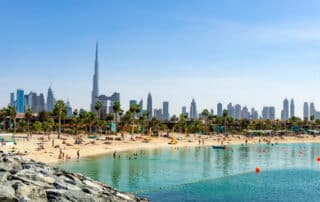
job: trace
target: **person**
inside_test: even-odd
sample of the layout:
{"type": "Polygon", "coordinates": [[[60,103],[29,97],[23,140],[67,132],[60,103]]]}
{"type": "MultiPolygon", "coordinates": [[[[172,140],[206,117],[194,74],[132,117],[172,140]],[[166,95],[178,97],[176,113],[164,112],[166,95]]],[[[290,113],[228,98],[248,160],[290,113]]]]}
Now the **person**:
{"type": "Polygon", "coordinates": [[[52,139],[52,147],[54,147],[54,139],[52,139]]]}
{"type": "Polygon", "coordinates": [[[204,139],[202,139],[202,145],[204,145],[204,139]]]}
{"type": "Polygon", "coordinates": [[[77,159],[81,158],[80,157],[80,150],[77,150],[77,159]]]}
{"type": "Polygon", "coordinates": [[[199,147],[201,143],[201,139],[199,139],[199,147]]]}
{"type": "Polygon", "coordinates": [[[113,153],[113,157],[115,160],[116,156],[116,151],[114,151],[113,153]]]}

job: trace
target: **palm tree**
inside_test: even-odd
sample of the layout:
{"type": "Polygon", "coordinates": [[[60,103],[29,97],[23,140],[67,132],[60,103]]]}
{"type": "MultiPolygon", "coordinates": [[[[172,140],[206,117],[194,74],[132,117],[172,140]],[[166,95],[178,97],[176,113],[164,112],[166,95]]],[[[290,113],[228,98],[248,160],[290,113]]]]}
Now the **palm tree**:
{"type": "Polygon", "coordinates": [[[87,122],[88,116],[88,112],[84,111],[80,112],[79,116],[79,120],[81,124],[81,125],[85,126],[85,131],[88,132],[88,126],[87,122]]]}
{"type": "Polygon", "coordinates": [[[87,118],[87,123],[89,127],[89,132],[92,133],[92,127],[97,120],[97,116],[96,113],[92,112],[89,112],[87,118]]]}
{"type": "Polygon", "coordinates": [[[3,130],[5,130],[5,124],[6,118],[8,115],[8,110],[5,108],[4,108],[0,110],[0,119],[2,120],[3,130]]]}
{"type": "Polygon", "coordinates": [[[118,114],[122,111],[120,102],[118,101],[116,101],[113,106],[113,111],[115,114],[115,121],[117,124],[118,120],[118,114]]]}
{"type": "Polygon", "coordinates": [[[10,118],[14,123],[14,133],[16,133],[16,114],[17,116],[16,108],[12,106],[8,106],[7,110],[7,114],[11,117],[10,118]]]}
{"type": "Polygon", "coordinates": [[[27,129],[29,134],[31,134],[30,129],[30,121],[32,118],[33,114],[32,113],[32,109],[27,109],[25,113],[25,117],[27,121],[27,129]]]}
{"type": "Polygon", "coordinates": [[[98,119],[101,119],[101,109],[103,105],[102,101],[98,100],[95,104],[95,110],[97,111],[98,119]]]}
{"type": "Polygon", "coordinates": [[[64,115],[65,113],[66,115],[66,106],[63,100],[58,100],[55,105],[54,110],[53,109],[54,114],[58,116],[58,139],[60,139],[61,129],[61,120],[64,115]]]}

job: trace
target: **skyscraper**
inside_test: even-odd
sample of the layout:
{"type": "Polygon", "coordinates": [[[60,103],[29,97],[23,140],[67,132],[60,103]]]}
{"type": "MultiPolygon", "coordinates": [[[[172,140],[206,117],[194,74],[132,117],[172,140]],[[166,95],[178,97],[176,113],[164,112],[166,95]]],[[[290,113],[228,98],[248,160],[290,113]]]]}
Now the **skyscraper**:
{"type": "Polygon", "coordinates": [[[309,107],[307,102],[304,102],[303,109],[303,118],[306,120],[310,119],[309,118],[309,107]]]}
{"type": "Polygon", "coordinates": [[[267,106],[263,107],[262,114],[262,119],[266,119],[264,120],[268,119],[271,120],[275,120],[275,107],[272,106],[266,107],[267,106]]]}
{"type": "Polygon", "coordinates": [[[152,101],[152,97],[150,92],[148,93],[147,102],[147,110],[149,114],[148,115],[148,120],[151,121],[153,116],[152,101]]]}
{"type": "Polygon", "coordinates": [[[48,112],[52,112],[54,108],[56,100],[55,99],[53,92],[51,88],[51,86],[50,86],[47,93],[47,110],[48,112]]]}
{"type": "Polygon", "coordinates": [[[234,114],[234,106],[233,108],[232,103],[230,103],[227,105],[227,109],[228,115],[234,118],[235,117],[234,114]]]}
{"type": "Polygon", "coordinates": [[[66,103],[67,113],[67,117],[72,117],[73,115],[73,111],[70,103],[68,99],[66,103]]]}
{"type": "Polygon", "coordinates": [[[169,102],[168,101],[164,101],[163,104],[163,120],[168,121],[169,119],[169,115],[170,117],[169,112],[169,102]]]}
{"type": "Polygon", "coordinates": [[[196,103],[193,97],[190,108],[190,118],[193,119],[197,119],[198,117],[196,105],[196,103]]]}
{"type": "Polygon", "coordinates": [[[186,106],[182,106],[182,111],[180,112],[186,116],[188,116],[187,109],[187,107],[186,106]]]}
{"type": "Polygon", "coordinates": [[[143,100],[141,99],[140,98],[139,105],[141,111],[141,115],[143,111],[143,100]]]}
{"type": "Polygon", "coordinates": [[[238,104],[236,104],[234,108],[234,118],[239,120],[241,117],[241,106],[238,104]]]}
{"type": "Polygon", "coordinates": [[[251,111],[251,119],[255,120],[258,119],[258,112],[254,109],[256,108],[252,108],[251,111]]]}
{"type": "Polygon", "coordinates": [[[143,101],[144,100],[140,99],[139,104],[140,111],[139,116],[141,116],[144,112],[143,105],[143,101]]]}
{"type": "Polygon", "coordinates": [[[98,43],[96,43],[96,47],[95,60],[94,69],[93,84],[93,88],[91,98],[91,111],[94,112],[95,112],[95,105],[98,100],[99,92],[99,80],[98,57],[98,43]]]}
{"type": "Polygon", "coordinates": [[[250,118],[250,114],[248,108],[245,106],[244,106],[241,111],[241,119],[249,119],[250,118]]]}
{"type": "Polygon", "coordinates": [[[314,103],[312,101],[310,104],[310,117],[313,116],[315,117],[313,118],[316,118],[316,114],[317,114],[314,103]]]}
{"type": "Polygon", "coordinates": [[[10,106],[16,107],[15,106],[15,99],[14,95],[15,97],[14,92],[13,92],[11,93],[10,94],[10,106]]]}
{"type": "Polygon", "coordinates": [[[154,109],[154,117],[158,120],[162,120],[163,116],[162,111],[162,109],[154,109]]]}
{"type": "Polygon", "coordinates": [[[223,108],[222,103],[218,103],[217,106],[217,115],[221,117],[222,117],[223,113],[223,108]]]}
{"type": "Polygon", "coordinates": [[[289,102],[287,98],[286,97],[283,101],[283,108],[281,112],[281,120],[283,121],[288,120],[289,116],[289,102]]]}
{"type": "Polygon", "coordinates": [[[295,106],[294,101],[295,100],[291,99],[290,106],[290,118],[294,117],[295,115],[295,106]]]}
{"type": "Polygon", "coordinates": [[[17,113],[24,113],[24,91],[22,89],[18,89],[17,91],[17,95],[16,102],[17,102],[16,107],[17,113]]]}

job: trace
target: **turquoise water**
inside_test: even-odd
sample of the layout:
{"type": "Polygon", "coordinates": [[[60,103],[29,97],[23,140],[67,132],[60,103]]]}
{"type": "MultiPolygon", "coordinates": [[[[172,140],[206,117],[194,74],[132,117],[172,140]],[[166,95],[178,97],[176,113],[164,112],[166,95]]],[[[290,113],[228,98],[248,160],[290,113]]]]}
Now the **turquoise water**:
{"type": "Polygon", "coordinates": [[[320,165],[316,160],[320,153],[320,144],[280,144],[278,145],[248,145],[244,146],[238,145],[233,146],[228,150],[215,150],[210,147],[196,147],[172,148],[126,152],[120,154],[120,158],[114,159],[111,155],[68,162],[59,166],[68,171],[77,172],[108,184],[121,190],[135,193],[141,196],[147,197],[154,201],[302,201],[317,201],[320,196],[320,165]],[[261,174],[256,174],[255,169],[258,165],[261,169],[261,174]]]}

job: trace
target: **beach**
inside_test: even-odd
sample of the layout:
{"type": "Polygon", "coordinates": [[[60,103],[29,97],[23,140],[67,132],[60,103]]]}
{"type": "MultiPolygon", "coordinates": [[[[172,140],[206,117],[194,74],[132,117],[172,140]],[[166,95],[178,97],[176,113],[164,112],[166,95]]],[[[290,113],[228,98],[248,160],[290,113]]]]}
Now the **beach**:
{"type": "Polygon", "coordinates": [[[250,138],[240,135],[228,135],[228,137],[224,137],[223,135],[212,135],[208,136],[204,135],[199,136],[195,134],[187,135],[179,133],[173,133],[169,136],[177,138],[178,143],[173,145],[167,144],[170,142],[170,138],[159,136],[161,137],[153,137],[148,143],[144,139],[145,136],[139,135],[132,136],[128,134],[119,135],[115,136],[97,135],[97,139],[89,139],[86,135],[82,135],[82,144],[75,144],[75,136],[62,134],[60,139],[58,139],[56,134],[49,135],[50,137],[43,135],[31,135],[33,136],[28,138],[27,134],[16,134],[16,145],[12,146],[8,145],[0,147],[0,150],[6,152],[15,151],[25,158],[49,164],[53,164],[78,159],[78,152],[80,160],[82,158],[91,157],[131,150],[152,149],[170,147],[187,147],[202,146],[221,145],[222,142],[224,145],[245,144],[264,144],[269,142],[270,144],[285,143],[305,143],[309,142],[320,143],[320,137],[314,137],[310,135],[290,136],[284,136],[281,138],[276,136],[272,137],[256,137],[250,138]],[[118,140],[111,140],[112,138],[118,140]]]}

